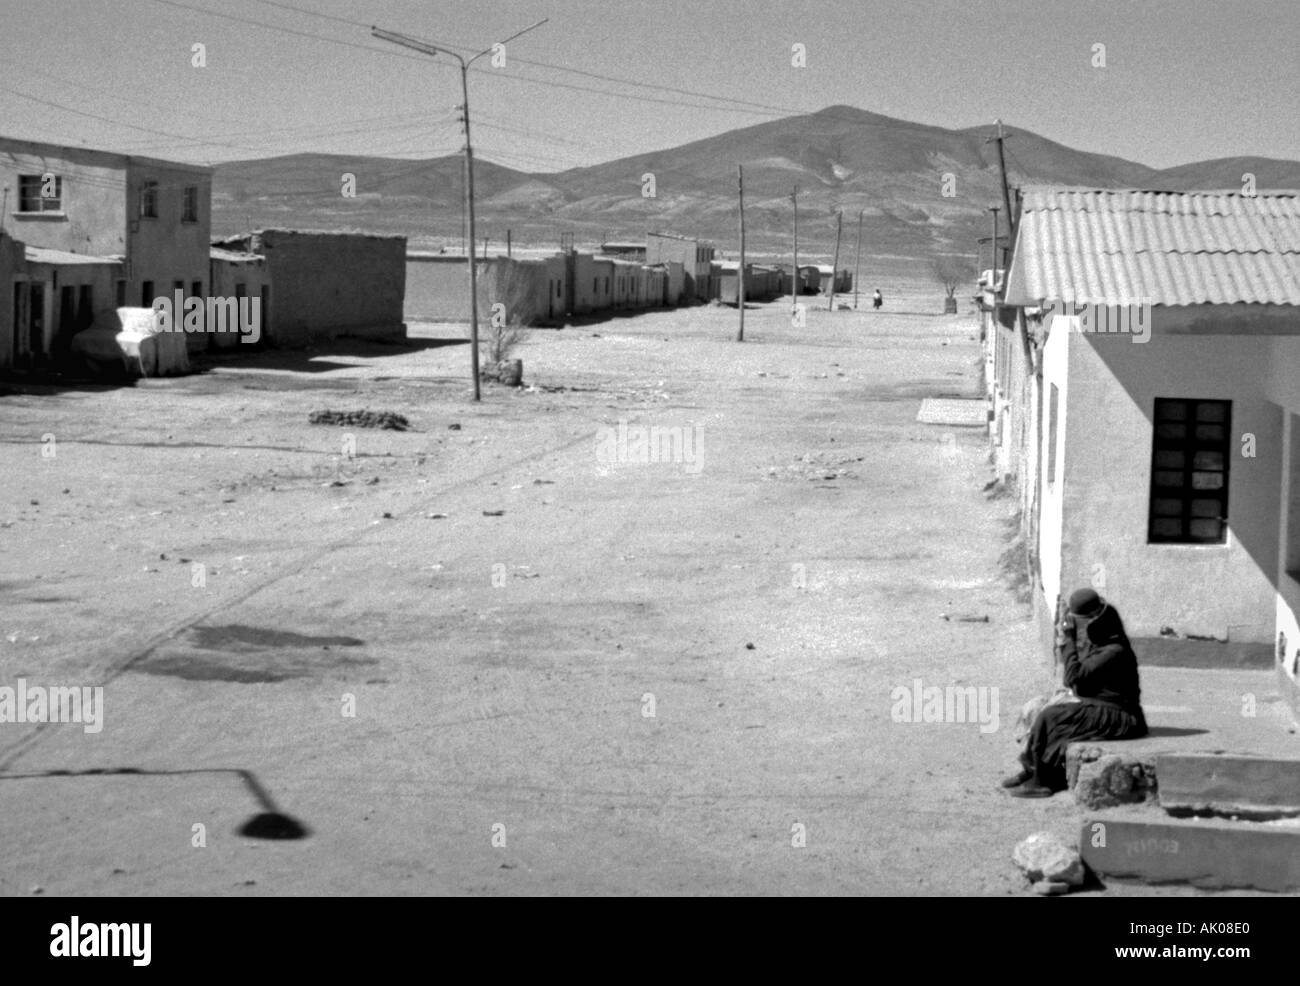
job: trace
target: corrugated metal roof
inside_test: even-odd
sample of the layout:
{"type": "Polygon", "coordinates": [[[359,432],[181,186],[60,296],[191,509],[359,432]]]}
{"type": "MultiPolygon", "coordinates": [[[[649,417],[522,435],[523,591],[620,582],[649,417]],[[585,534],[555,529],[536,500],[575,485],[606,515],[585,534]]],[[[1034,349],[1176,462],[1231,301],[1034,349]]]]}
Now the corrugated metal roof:
{"type": "Polygon", "coordinates": [[[91,265],[120,264],[123,260],[118,257],[106,257],[79,254],[60,250],[30,246],[25,246],[25,260],[30,263],[37,263],[57,265],[91,265]]]}
{"type": "Polygon", "coordinates": [[[1174,192],[1037,187],[1025,189],[1015,252],[1008,281],[1006,303],[1033,307],[1043,299],[1080,304],[1146,303],[1169,306],[1247,303],[1300,305],[1300,193],[1261,193],[1253,197],[1231,192],[1174,192]]]}

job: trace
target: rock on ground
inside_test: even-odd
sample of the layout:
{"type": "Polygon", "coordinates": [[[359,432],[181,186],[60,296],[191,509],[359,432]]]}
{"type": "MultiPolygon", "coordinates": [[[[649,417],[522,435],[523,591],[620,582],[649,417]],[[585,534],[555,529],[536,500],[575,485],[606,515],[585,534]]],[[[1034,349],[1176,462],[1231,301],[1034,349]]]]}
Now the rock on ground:
{"type": "MultiPolygon", "coordinates": [[[[1070,887],[1080,886],[1084,881],[1084,867],[1078,852],[1052,833],[1043,831],[1032,834],[1014,848],[1013,860],[1032,883],[1062,883],[1070,887]]],[[[1035,887],[1036,891],[1042,893],[1048,892],[1035,887]]]]}
{"type": "Polygon", "coordinates": [[[1075,743],[1067,752],[1067,780],[1079,805],[1094,809],[1141,802],[1155,799],[1157,792],[1154,755],[1138,756],[1109,753],[1098,747],[1075,743]]]}

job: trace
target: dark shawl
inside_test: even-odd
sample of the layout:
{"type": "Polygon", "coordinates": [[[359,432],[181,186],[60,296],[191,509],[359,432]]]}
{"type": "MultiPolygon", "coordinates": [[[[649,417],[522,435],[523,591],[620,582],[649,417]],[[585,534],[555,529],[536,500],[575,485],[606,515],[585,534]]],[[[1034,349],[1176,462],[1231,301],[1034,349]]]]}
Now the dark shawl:
{"type": "Polygon", "coordinates": [[[1115,706],[1141,719],[1140,691],[1137,660],[1119,615],[1112,607],[1106,606],[1098,616],[1089,620],[1079,617],[1066,625],[1062,652],[1064,660],[1064,685],[1072,688],[1081,699],[1115,706]]]}

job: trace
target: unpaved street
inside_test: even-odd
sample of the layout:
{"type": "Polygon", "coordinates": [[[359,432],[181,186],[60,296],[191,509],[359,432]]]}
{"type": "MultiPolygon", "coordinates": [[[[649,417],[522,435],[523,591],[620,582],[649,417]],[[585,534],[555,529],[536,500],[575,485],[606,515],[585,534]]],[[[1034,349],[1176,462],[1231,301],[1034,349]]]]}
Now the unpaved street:
{"type": "Polygon", "coordinates": [[[520,352],[531,391],[487,388],[480,407],[466,402],[468,352],[452,326],[414,325],[410,346],[346,345],[328,354],[280,353],[216,361],[206,374],[118,389],[9,389],[1,395],[0,682],[105,687],[102,731],[74,724],[0,725],[0,890],[7,894],[734,893],[1004,894],[1027,891],[1009,856],[1015,841],[1044,826],[1072,836],[1077,814],[1068,796],[1027,804],[995,790],[1013,755],[1011,732],[1020,703],[1043,685],[1047,668],[1000,566],[1012,504],[982,491],[990,476],[983,433],[916,423],[921,398],[977,396],[975,318],[812,311],[807,328],[791,328],[784,303],[750,310],[745,344],[734,343],[735,310],[695,307],[534,334],[520,352]],[[914,683],[999,690],[1000,724],[894,722],[891,691],[914,683]],[[311,410],[368,408],[406,415],[408,432],[307,424],[311,410]],[[306,825],[305,839],[245,839],[236,829],[268,806],[306,825]],[[678,461],[637,461],[636,435],[645,428],[681,429],[678,461]]]}

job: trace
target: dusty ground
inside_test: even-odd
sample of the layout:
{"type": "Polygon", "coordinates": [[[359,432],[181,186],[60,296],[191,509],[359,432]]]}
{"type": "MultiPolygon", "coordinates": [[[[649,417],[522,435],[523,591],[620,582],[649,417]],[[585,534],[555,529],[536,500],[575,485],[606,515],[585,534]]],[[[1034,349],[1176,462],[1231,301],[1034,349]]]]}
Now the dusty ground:
{"type": "Polygon", "coordinates": [[[816,311],[796,330],[780,302],[748,312],[746,344],[734,343],[735,311],[697,307],[536,334],[521,351],[530,392],[487,389],[481,406],[466,402],[468,351],[450,326],[413,326],[412,344],[219,360],[207,374],[119,389],[0,389],[0,685],[105,685],[104,729],[91,735],[76,725],[0,725],[0,893],[17,894],[579,893],[1014,894],[1027,890],[1008,854],[1033,829],[1074,833],[1078,815],[1068,794],[1043,802],[1012,801],[994,786],[1011,763],[1017,707],[1045,682],[1027,616],[999,569],[1011,505],[982,491],[990,477],[981,432],[917,424],[921,398],[977,394],[974,318],[816,311]],[[1000,725],[893,722],[891,689],[922,683],[999,689],[1000,725]],[[694,462],[607,462],[598,435],[618,424],[685,428],[696,442],[694,462]],[[311,410],[373,408],[407,415],[408,433],[308,425],[311,410]],[[302,822],[309,836],[284,842],[242,838],[236,829],[268,806],[302,822]]]}

